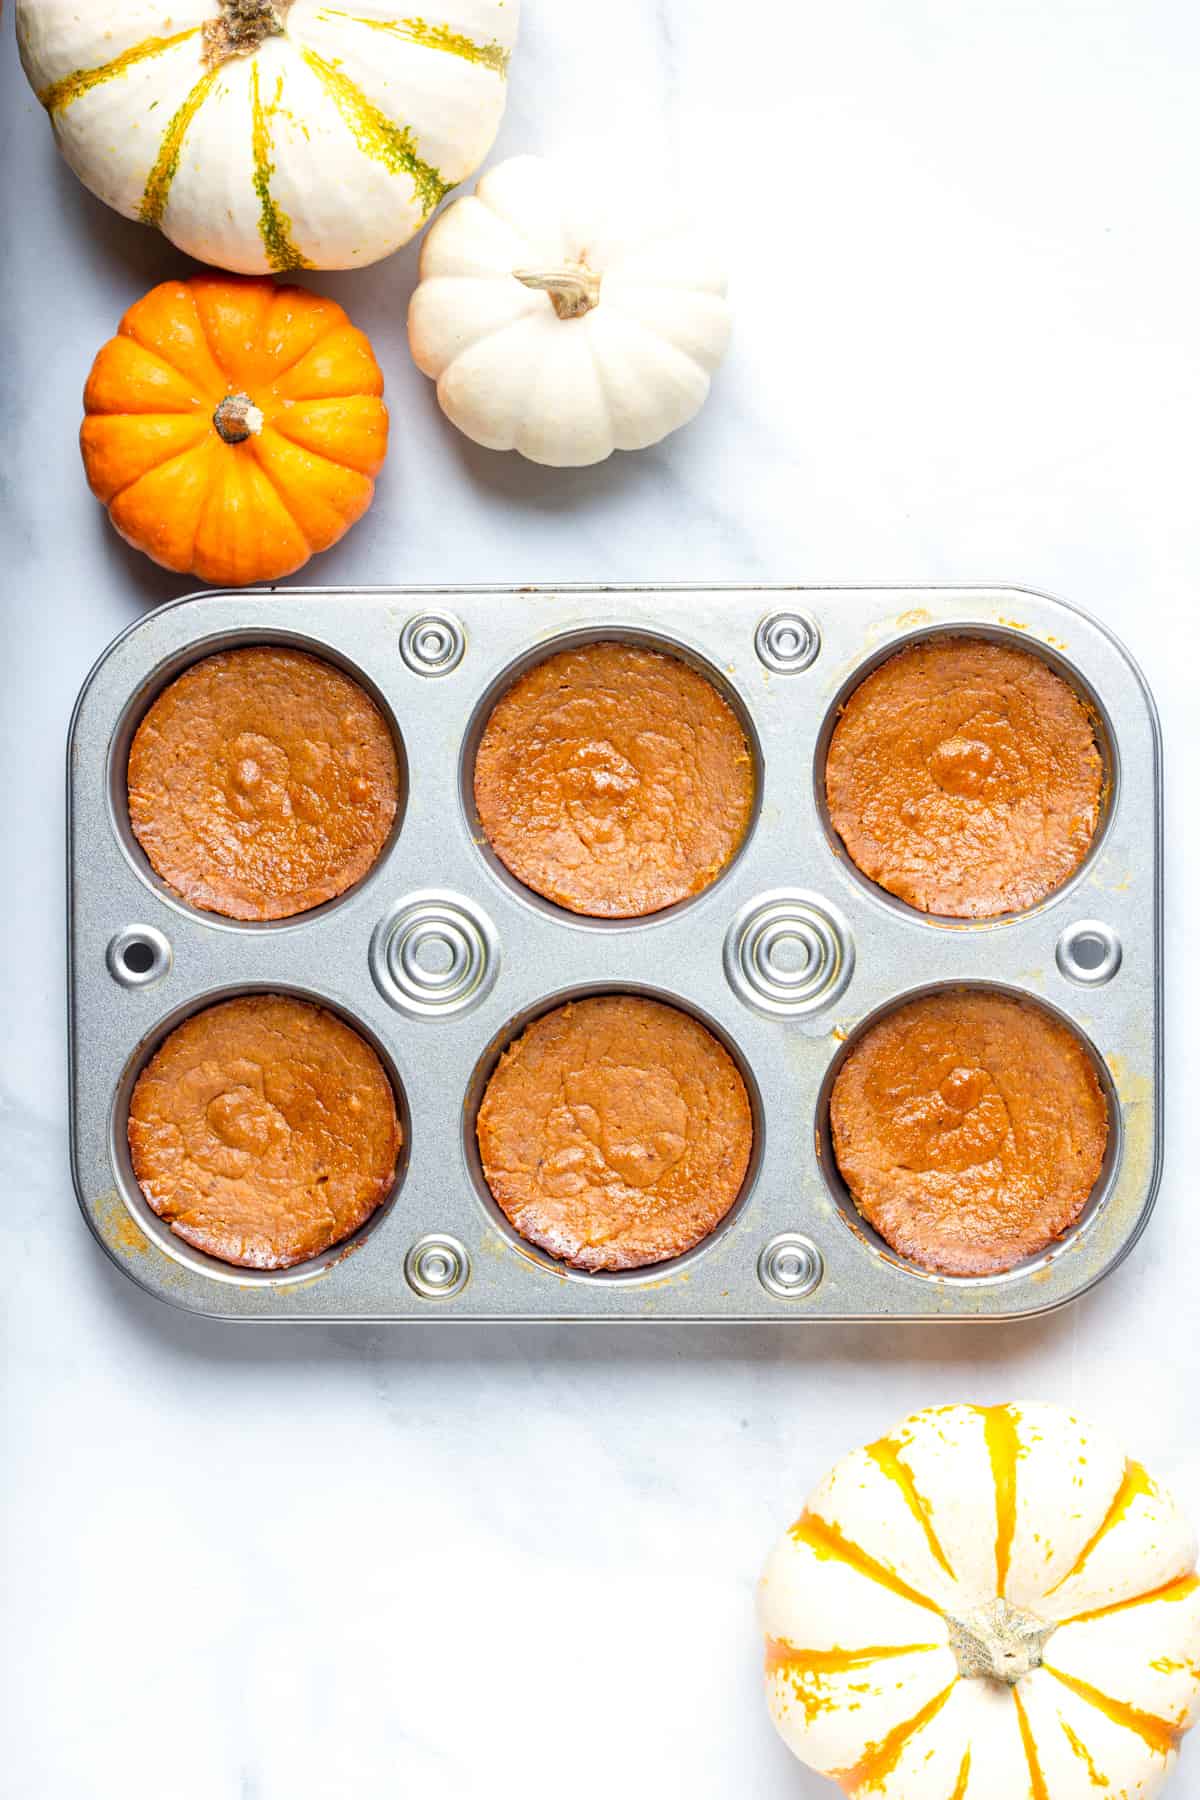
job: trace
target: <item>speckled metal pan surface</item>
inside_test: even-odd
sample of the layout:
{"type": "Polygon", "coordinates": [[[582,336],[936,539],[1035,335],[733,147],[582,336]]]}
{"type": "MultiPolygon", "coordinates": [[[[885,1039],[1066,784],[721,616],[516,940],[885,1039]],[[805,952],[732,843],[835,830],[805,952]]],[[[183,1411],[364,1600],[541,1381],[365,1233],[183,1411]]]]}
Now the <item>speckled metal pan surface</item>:
{"type": "Polygon", "coordinates": [[[162,607],[116,640],[85,682],[71,727],[68,767],[72,1159],[79,1204],[105,1250],[132,1279],[167,1302],[214,1316],[260,1319],[561,1319],[756,1320],[1015,1317],[1059,1306],[1109,1273],[1137,1240],[1153,1205],[1161,1158],[1162,1080],[1160,739],[1152,699],[1132,660],[1101,624],[1062,602],[1019,589],[671,588],[301,590],[203,594],[162,607]],[[830,1156],[825,1103],[838,1061],[861,1022],[920,989],[984,983],[1029,996],[1071,1022],[1092,1048],[1114,1121],[1104,1175],[1078,1226],[1049,1253],[996,1279],[937,1278],[905,1264],[860,1222],[830,1156]],[[836,709],[857,678],[901,642],[949,630],[1007,638],[1048,658],[1090,705],[1108,765],[1105,816],[1091,855],[1069,884],[1030,913],[980,924],[923,918],[865,881],[847,860],[823,817],[821,767],[836,709]],[[745,846],[724,875],[700,897],[644,920],[600,923],[561,912],[517,885],[481,842],[471,803],[472,758],[489,706],[519,670],[564,645],[604,638],[673,650],[710,675],[739,711],[758,761],[757,808],[745,846]],[[572,994],[615,991],[652,993],[695,1013],[738,1058],[755,1106],[756,1146],[743,1192],[721,1228],[679,1261],[628,1275],[575,1275],[520,1242],[489,1197],[475,1153],[474,1116],[485,1081],[506,1043],[529,1019],[572,994]],[[151,700],[184,666],[215,649],[266,642],[291,643],[338,662],[380,700],[402,746],[407,790],[400,820],[375,870],[342,900],[278,925],[242,925],[192,910],[156,880],[128,828],[123,777],[132,733],[151,700]],[[400,1097],[407,1141],[393,1196],[349,1244],[283,1275],[238,1271],[190,1249],[149,1211],[134,1181],[126,1144],[127,1101],[137,1073],[169,1028],[214,999],[252,990],[293,991],[335,1008],[380,1050],[400,1097]]]}

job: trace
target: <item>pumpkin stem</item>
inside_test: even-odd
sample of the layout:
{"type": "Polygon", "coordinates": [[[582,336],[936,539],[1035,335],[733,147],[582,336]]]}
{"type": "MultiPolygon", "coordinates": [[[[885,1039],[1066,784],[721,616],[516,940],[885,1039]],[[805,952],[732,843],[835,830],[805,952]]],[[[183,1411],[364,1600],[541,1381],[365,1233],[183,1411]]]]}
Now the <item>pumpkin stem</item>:
{"type": "Polygon", "coordinates": [[[219,435],[226,444],[237,445],[260,432],[264,423],[262,412],[244,392],[227,394],[217,407],[213,415],[213,424],[219,435]]]}
{"type": "Polygon", "coordinates": [[[203,30],[204,62],[211,69],[234,57],[253,54],[267,37],[285,34],[285,16],[293,0],[220,0],[220,17],[205,23],[203,30]]]}
{"type": "Polygon", "coordinates": [[[962,1619],[946,1614],[951,1647],[963,1677],[987,1679],[1014,1687],[1032,1671],[1041,1667],[1046,1644],[1056,1627],[1012,1605],[1006,1599],[997,1599],[962,1619]]]}
{"type": "Polygon", "coordinates": [[[560,269],[547,271],[525,270],[513,270],[515,278],[529,288],[547,292],[559,320],[569,320],[583,316],[599,304],[601,281],[600,275],[583,264],[573,264],[560,269]]]}

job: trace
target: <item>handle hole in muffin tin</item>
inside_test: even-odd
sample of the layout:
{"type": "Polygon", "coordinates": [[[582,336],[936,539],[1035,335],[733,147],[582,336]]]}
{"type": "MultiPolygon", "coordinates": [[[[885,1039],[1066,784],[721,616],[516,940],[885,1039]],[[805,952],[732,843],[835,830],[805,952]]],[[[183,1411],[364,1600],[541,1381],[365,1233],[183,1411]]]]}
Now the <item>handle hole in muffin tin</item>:
{"type": "Polygon", "coordinates": [[[967,981],[939,981],[897,993],[861,1020],[838,1049],[827,1069],[819,1091],[814,1126],[818,1165],[827,1188],[846,1228],[880,1260],[916,1279],[955,1290],[983,1290],[1019,1281],[1059,1260],[1093,1226],[1115,1187],[1124,1149],[1123,1115],[1111,1070],[1079,1023],[1039,997],[1003,983],[973,977],[967,981]],[[880,1235],[859,1210],[840,1169],[835,1152],[830,1113],[830,1101],[834,1084],[847,1058],[869,1030],[885,1018],[914,1001],[936,994],[974,992],[1005,996],[1037,1008],[1068,1031],[1088,1055],[1106,1106],[1108,1134],[1099,1176],[1076,1222],[1046,1249],[995,1275],[958,1275],[931,1271],[897,1251],[880,1235]]]}
{"type": "Polygon", "coordinates": [[[293,930],[326,915],[363,891],[385,866],[402,830],[409,791],[409,770],[405,743],[393,706],[374,681],[348,657],[326,643],[299,632],[252,628],[214,634],[199,640],[157,665],[126,700],[109,744],[106,775],[107,805],[111,829],[129,864],[155,898],[188,917],[216,929],[260,933],[293,930]],[[391,734],[397,761],[398,785],[396,816],[374,864],[351,888],[316,907],[276,920],[241,920],[194,906],[156,874],[133,830],[128,803],[128,761],[134,736],[153,703],[187,669],[220,652],[258,648],[294,649],[334,668],[360,686],[378,708],[391,734]]]}
{"type": "Polygon", "coordinates": [[[124,987],[137,988],[150,985],[169,973],[172,962],[172,947],[166,936],[155,927],[135,923],[118,933],[110,942],[106,954],[107,967],[114,980],[124,987]]]}
{"type": "Polygon", "coordinates": [[[492,681],[474,706],[462,743],[459,770],[460,804],[468,832],[490,874],[512,895],[547,918],[585,929],[607,931],[638,929],[674,917],[707,898],[725,882],[747,852],[757,829],[762,802],[764,759],[759,736],[746,704],[727,678],[712,663],[680,640],[639,627],[618,625],[567,631],[542,641],[515,659],[492,681]],[[474,784],[476,755],[494,707],[515,682],[532,669],[558,654],[602,644],[613,644],[652,651],[674,658],[705,678],[732,710],[744,735],[753,762],[754,788],[750,814],[742,840],[729,862],[710,883],[699,892],[655,912],[625,917],[597,917],[571,911],[540,895],[513,875],[489,844],[475,805],[474,784]]]}
{"type": "Polygon", "coordinates": [[[1118,934],[1102,920],[1080,920],[1062,932],[1056,946],[1056,962],[1061,973],[1068,979],[1082,986],[1097,986],[1109,982],[1121,968],[1122,948],[1118,934]]]}
{"type": "Polygon", "coordinates": [[[119,1195],[134,1222],[149,1241],[173,1261],[202,1276],[238,1287],[280,1288],[313,1279],[333,1267],[371,1236],[390,1214],[405,1183],[411,1152],[412,1123],[404,1085],[394,1060],[383,1041],[364,1021],[322,993],[282,981],[225,986],[202,994],[164,1015],[143,1038],[127,1062],[114,1094],[108,1121],[108,1152],[119,1195]],[[220,1003],[252,994],[286,995],[325,1009],[339,1018],[375,1050],[391,1086],[403,1135],[391,1191],[357,1230],[319,1256],[285,1269],[260,1270],[233,1265],[187,1244],[148,1204],[135,1175],[128,1137],[129,1108],[136,1079],[168,1036],[188,1019],[220,1003]]]}
{"type": "Polygon", "coordinates": [[[1120,773],[1115,731],[1100,698],[1066,657],[1029,633],[1010,627],[965,622],[923,627],[899,635],[859,661],[829,704],[817,735],[813,761],[813,787],[815,807],[825,842],[837,865],[862,893],[899,915],[917,923],[941,929],[982,930],[1017,921],[1061,900],[1076,887],[1097,860],[1118,805],[1120,773]],[[871,879],[854,862],[833,825],[828,806],[825,780],[826,762],[833,733],[849,698],[868,677],[894,656],[913,646],[947,640],[973,639],[998,644],[1040,659],[1072,689],[1090,718],[1102,764],[1099,819],[1087,852],[1065,882],[1030,908],[977,918],[967,918],[926,912],[909,904],[871,879]]]}
{"type": "Polygon", "coordinates": [[[490,1226],[529,1265],[556,1278],[594,1286],[633,1286],[660,1282],[689,1268],[727,1236],[749,1208],[761,1166],[764,1146],[765,1113],[759,1084],[741,1046],[709,1015],[674,992],[639,984],[609,981],[580,985],[544,996],[509,1020],[479,1056],[470,1078],[462,1110],[462,1152],[469,1179],[490,1226]],[[637,1269],[591,1272],[571,1267],[522,1236],[495,1200],[485,1178],[476,1132],[476,1119],[489,1081],[506,1049],[536,1020],[573,1001],[601,996],[633,996],[653,1000],[686,1014],[712,1034],[730,1056],[743,1080],[750,1105],[753,1134],[749,1161],[739,1193],[726,1214],[705,1238],[681,1255],[637,1269]]]}

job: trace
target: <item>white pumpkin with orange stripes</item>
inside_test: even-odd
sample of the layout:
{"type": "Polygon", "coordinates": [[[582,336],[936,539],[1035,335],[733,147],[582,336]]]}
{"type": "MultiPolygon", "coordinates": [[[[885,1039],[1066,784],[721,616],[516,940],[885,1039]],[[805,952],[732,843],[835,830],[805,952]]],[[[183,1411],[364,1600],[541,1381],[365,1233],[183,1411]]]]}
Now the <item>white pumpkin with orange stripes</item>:
{"type": "Polygon", "coordinates": [[[519,0],[433,0],[433,14],[409,18],[390,0],[351,0],[344,6],[320,0],[17,0],[16,19],[22,62],[71,167],[98,197],[124,215],[158,227],[179,247],[208,264],[250,273],[366,266],[411,239],[449,189],[475,170],[490,149],[504,110],[507,66],[517,32],[519,0]]]}
{"type": "Polygon", "coordinates": [[[822,1481],[769,1560],[760,1589],[769,1706],[777,1728],[796,1755],[856,1796],[897,1800],[1148,1800],[1162,1791],[1200,1704],[1200,1593],[1194,1533],[1162,1488],[1100,1435],[1058,1407],[1037,1404],[1005,1407],[948,1406],[909,1416],[887,1437],[848,1456],[822,1481]]]}

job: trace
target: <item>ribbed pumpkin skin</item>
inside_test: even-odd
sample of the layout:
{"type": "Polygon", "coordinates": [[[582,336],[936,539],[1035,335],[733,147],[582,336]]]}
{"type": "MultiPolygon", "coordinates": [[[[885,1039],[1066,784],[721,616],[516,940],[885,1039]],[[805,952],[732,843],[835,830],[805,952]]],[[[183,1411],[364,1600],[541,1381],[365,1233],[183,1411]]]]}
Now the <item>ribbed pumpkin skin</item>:
{"type": "Polygon", "coordinates": [[[504,112],[510,55],[517,35],[519,0],[443,0],[411,11],[384,0],[356,0],[348,8],[321,0],[16,0],[16,30],[25,73],[50,118],[59,148],[82,182],[107,205],[154,228],[203,264],[251,274],[310,268],[359,268],[389,254],[419,231],[445,194],[483,162],[504,112]]]}
{"type": "Polygon", "coordinates": [[[159,564],[217,586],[277,581],[335,543],[369,506],[389,441],[382,375],[368,341],[336,303],[296,287],[255,280],[203,276],[156,286],[125,314],[117,334],[98,353],[85,388],[81,448],[89,484],[123,537],[159,564]],[[261,425],[239,443],[226,443],[213,420],[218,408],[229,395],[244,395],[261,414],[261,425]]]}
{"type": "Polygon", "coordinates": [[[457,200],[438,217],[425,237],[408,322],[413,361],[437,384],[438,403],[452,423],[474,442],[552,467],[587,467],[614,453],[646,449],[693,419],[704,403],[729,341],[732,315],[714,232],[682,220],[668,196],[628,191],[594,155],[556,163],[521,154],[488,169],[473,194],[457,200]],[[550,297],[566,278],[583,292],[550,297]]]}
{"type": "Polygon", "coordinates": [[[773,1722],[794,1754],[859,1800],[1155,1800],[1176,1767],[1183,1738],[1200,1714],[1200,1582],[1195,1535],[1164,1489],[1102,1435],[1059,1407],[1032,1403],[1006,1406],[948,1405],[909,1416],[883,1438],[848,1455],[820,1482],[770,1558],[758,1594],[766,1647],[766,1692],[773,1722]]]}

